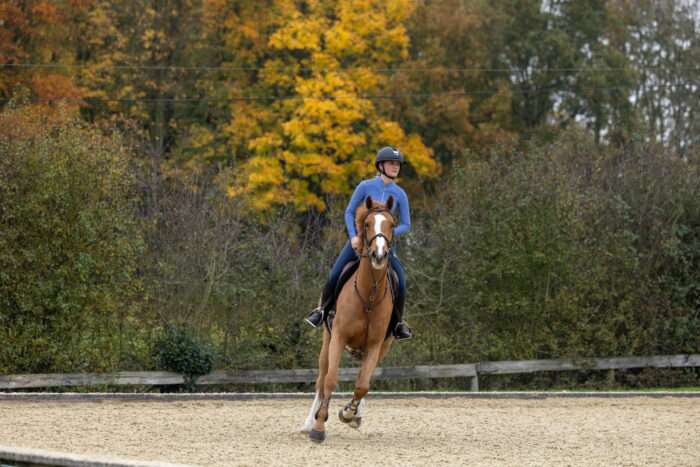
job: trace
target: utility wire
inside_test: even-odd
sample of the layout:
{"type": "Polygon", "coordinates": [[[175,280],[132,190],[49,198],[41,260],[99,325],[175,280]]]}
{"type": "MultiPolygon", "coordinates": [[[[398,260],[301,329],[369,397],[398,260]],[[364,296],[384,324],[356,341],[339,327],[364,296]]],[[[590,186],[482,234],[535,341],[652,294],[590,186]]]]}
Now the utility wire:
{"type": "MultiPolygon", "coordinates": [[[[424,73],[440,71],[445,72],[563,72],[580,72],[584,71],[601,72],[617,72],[631,69],[640,70],[700,71],[700,67],[676,67],[672,68],[660,66],[630,67],[575,67],[553,68],[520,68],[514,67],[506,68],[468,67],[464,68],[450,67],[395,67],[383,68],[359,67],[338,68],[339,71],[346,71],[356,69],[367,69],[371,71],[388,73],[408,72],[420,72],[424,73]]],[[[32,63],[0,63],[0,68],[52,69],[81,69],[94,67],[100,70],[146,70],[155,71],[159,70],[180,71],[207,71],[211,72],[218,71],[264,71],[264,67],[209,66],[184,66],[162,65],[119,65],[101,66],[97,64],[66,64],[50,63],[46,64],[32,63]]],[[[313,68],[303,67],[297,70],[304,72],[311,72],[317,70],[313,68]]],[[[326,68],[330,71],[336,70],[326,68]]]]}

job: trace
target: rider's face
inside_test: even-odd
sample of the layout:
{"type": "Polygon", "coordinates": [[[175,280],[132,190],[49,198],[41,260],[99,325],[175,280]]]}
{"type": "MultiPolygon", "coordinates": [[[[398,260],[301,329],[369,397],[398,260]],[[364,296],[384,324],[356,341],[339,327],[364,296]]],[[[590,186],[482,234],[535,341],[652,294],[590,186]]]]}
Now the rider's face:
{"type": "Polygon", "coordinates": [[[396,161],[385,161],[384,163],[383,161],[383,166],[384,170],[388,176],[393,177],[394,177],[398,176],[401,166],[400,162],[396,161]]]}

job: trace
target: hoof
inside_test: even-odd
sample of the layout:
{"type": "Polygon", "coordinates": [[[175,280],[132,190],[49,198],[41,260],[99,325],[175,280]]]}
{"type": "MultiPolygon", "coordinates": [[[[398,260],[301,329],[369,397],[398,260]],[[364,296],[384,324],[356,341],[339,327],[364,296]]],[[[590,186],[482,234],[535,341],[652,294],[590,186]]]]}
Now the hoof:
{"type": "Polygon", "coordinates": [[[309,436],[310,440],[317,443],[321,443],[325,440],[326,436],[325,431],[318,431],[314,429],[313,429],[309,432],[309,436]]]}
{"type": "Polygon", "coordinates": [[[338,414],[340,421],[347,424],[351,422],[352,420],[352,418],[345,418],[343,414],[344,410],[345,409],[340,409],[338,413],[338,414]]]}
{"type": "Polygon", "coordinates": [[[360,426],[362,421],[362,417],[352,416],[354,417],[349,418],[345,418],[343,415],[343,409],[341,409],[338,414],[340,421],[357,430],[360,426]]]}

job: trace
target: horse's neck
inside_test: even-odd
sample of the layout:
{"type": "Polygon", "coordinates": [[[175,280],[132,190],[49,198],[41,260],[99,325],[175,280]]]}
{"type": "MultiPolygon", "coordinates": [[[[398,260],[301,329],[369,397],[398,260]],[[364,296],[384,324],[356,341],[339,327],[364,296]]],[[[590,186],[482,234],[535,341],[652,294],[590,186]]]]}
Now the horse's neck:
{"type": "Polygon", "coordinates": [[[377,284],[377,289],[375,293],[375,300],[380,298],[385,294],[385,289],[388,285],[387,276],[388,260],[387,262],[387,266],[381,269],[374,269],[372,266],[369,258],[365,256],[361,259],[358,270],[357,283],[358,290],[362,295],[362,299],[367,299],[372,292],[372,289],[375,283],[377,284]]]}

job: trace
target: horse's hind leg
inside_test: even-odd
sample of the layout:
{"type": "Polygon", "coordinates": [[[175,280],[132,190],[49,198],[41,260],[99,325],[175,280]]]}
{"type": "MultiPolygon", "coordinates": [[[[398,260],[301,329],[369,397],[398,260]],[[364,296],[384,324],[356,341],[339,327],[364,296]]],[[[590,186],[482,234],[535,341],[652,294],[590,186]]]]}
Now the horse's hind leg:
{"type": "Polygon", "coordinates": [[[313,428],[316,413],[318,412],[323,395],[323,382],[324,382],[328,367],[328,356],[330,336],[328,331],[324,326],[323,333],[323,341],[321,351],[319,357],[319,374],[316,381],[315,387],[316,391],[314,400],[312,404],[307,417],[301,430],[303,432],[310,432],[313,428]]]}
{"type": "Polygon", "coordinates": [[[339,412],[339,419],[344,423],[353,428],[357,429],[361,426],[362,418],[365,402],[364,398],[358,398],[357,394],[355,393],[352,400],[343,408],[339,412]]]}
{"type": "Polygon", "coordinates": [[[392,335],[384,340],[381,346],[380,354],[379,356],[378,363],[376,364],[382,363],[381,362],[386,354],[390,348],[395,339],[392,335]]]}

